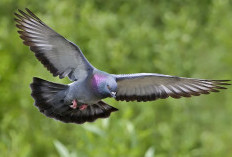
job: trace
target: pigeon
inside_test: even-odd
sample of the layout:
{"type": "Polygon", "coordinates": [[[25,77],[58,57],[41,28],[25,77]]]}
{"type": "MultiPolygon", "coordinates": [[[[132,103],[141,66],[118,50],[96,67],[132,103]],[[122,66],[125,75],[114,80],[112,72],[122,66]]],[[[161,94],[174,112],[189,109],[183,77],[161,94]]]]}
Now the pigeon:
{"type": "Polygon", "coordinates": [[[99,118],[104,118],[109,117],[112,112],[118,111],[118,109],[104,102],[103,99],[108,98],[113,98],[118,101],[153,101],[159,99],[165,99],[169,97],[178,98],[185,97],[198,96],[202,94],[208,94],[211,92],[219,92],[219,89],[226,89],[223,85],[230,85],[227,81],[231,80],[213,80],[179,77],[154,73],[116,74],[112,74],[99,70],[92,65],[86,58],[79,47],[56,32],[42,21],[36,15],[26,8],[25,11],[19,10],[15,15],[16,27],[19,29],[18,32],[25,45],[29,46],[31,51],[34,52],[35,57],[52,73],[54,77],[59,76],[60,79],[67,77],[73,82],[66,85],[51,82],[35,77],[30,85],[32,91],[31,95],[35,101],[34,104],[39,110],[42,113],[48,117],[67,123],[72,123],[81,124],[87,122],[92,122],[99,118]]]}

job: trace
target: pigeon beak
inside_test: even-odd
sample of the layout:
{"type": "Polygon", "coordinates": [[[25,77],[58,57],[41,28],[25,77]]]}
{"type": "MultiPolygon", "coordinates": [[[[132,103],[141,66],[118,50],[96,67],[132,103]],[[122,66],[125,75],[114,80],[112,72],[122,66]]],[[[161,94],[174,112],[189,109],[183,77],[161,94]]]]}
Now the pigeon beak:
{"type": "Polygon", "coordinates": [[[115,98],[116,98],[116,92],[110,92],[112,97],[115,98]]]}

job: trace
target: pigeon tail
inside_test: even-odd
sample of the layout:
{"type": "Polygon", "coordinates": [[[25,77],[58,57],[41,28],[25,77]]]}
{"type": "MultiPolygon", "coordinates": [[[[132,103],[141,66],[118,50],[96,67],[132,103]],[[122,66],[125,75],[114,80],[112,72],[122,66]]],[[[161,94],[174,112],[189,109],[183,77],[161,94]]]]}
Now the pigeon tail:
{"type": "Polygon", "coordinates": [[[31,96],[34,98],[35,102],[34,104],[40,111],[41,112],[48,116],[47,113],[55,111],[56,112],[62,112],[62,109],[67,106],[68,108],[68,105],[64,105],[64,99],[66,95],[66,92],[69,87],[70,86],[62,84],[54,83],[51,82],[35,77],[34,76],[33,81],[30,86],[32,91],[31,96]]]}
{"type": "Polygon", "coordinates": [[[73,123],[82,124],[86,122],[92,122],[99,118],[106,118],[110,116],[111,112],[119,111],[118,110],[118,109],[114,107],[109,105],[102,101],[97,102],[99,103],[97,103],[89,105],[85,104],[81,105],[86,107],[83,109],[78,107],[75,109],[74,109],[70,107],[66,110],[60,114],[56,113],[58,112],[53,112],[51,116],[49,116],[53,118],[61,121],[67,123],[73,123]]]}
{"type": "Polygon", "coordinates": [[[100,101],[94,104],[89,105],[87,104],[78,104],[80,107],[72,108],[72,103],[70,102],[66,102],[65,99],[69,86],[67,85],[60,84],[54,83],[38,78],[34,77],[32,82],[30,86],[31,86],[32,93],[31,94],[35,101],[35,105],[40,111],[42,113],[51,118],[62,121],[63,122],[70,123],[74,123],[81,124],[87,122],[92,122],[99,118],[106,118],[110,116],[111,112],[119,111],[118,110],[118,109],[111,106],[102,101],[100,101]],[[84,108],[80,108],[82,107],[80,106],[85,106],[84,108]]]}

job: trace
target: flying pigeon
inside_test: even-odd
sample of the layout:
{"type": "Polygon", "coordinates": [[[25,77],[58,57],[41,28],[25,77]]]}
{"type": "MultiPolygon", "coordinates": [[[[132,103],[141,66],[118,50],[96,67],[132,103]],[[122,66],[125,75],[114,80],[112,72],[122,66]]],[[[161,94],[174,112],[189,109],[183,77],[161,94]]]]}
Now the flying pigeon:
{"type": "Polygon", "coordinates": [[[87,122],[91,122],[99,118],[105,118],[110,116],[111,112],[118,111],[118,109],[109,105],[101,99],[110,97],[123,101],[151,101],[159,99],[164,99],[170,97],[176,98],[196,96],[203,94],[208,94],[211,92],[219,92],[219,89],[227,89],[220,85],[231,85],[226,82],[231,80],[212,80],[189,78],[179,77],[167,75],[152,73],[122,74],[117,75],[98,70],[86,59],[79,47],[56,32],[48,26],[27,8],[25,12],[18,10],[19,13],[15,13],[16,26],[20,29],[18,32],[25,45],[29,46],[31,51],[33,51],[37,59],[55,76],[59,76],[59,78],[63,78],[67,76],[73,82],[67,85],[50,82],[36,77],[33,78],[33,81],[30,86],[32,91],[31,95],[35,101],[34,105],[44,114],[49,117],[68,123],[74,123],[81,124],[87,122]]]}

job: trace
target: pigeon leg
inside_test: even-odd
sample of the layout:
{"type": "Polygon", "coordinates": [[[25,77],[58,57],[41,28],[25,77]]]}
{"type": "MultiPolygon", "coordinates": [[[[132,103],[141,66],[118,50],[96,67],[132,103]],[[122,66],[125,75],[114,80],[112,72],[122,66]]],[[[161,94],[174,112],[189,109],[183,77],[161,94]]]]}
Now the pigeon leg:
{"type": "Polygon", "coordinates": [[[79,109],[82,110],[86,109],[88,105],[86,104],[82,104],[84,105],[81,105],[79,109]]]}
{"type": "Polygon", "coordinates": [[[71,108],[76,109],[77,107],[77,101],[75,99],[72,101],[72,105],[70,106],[71,108]]]}

